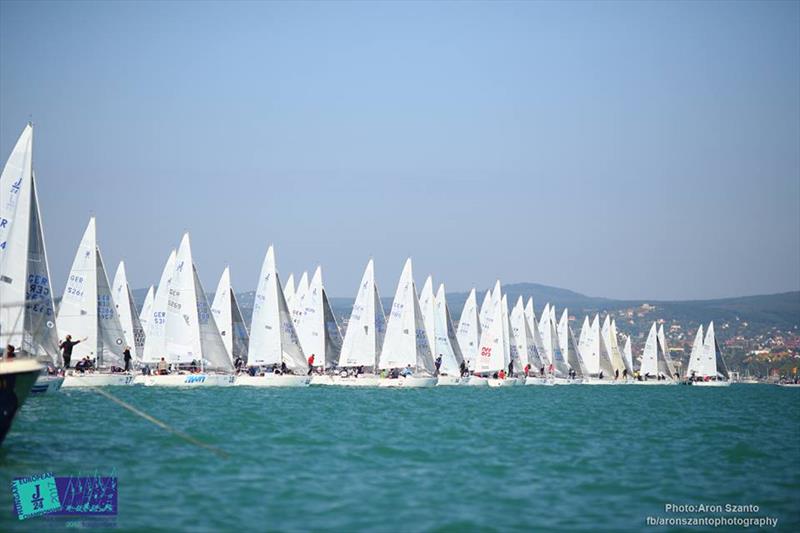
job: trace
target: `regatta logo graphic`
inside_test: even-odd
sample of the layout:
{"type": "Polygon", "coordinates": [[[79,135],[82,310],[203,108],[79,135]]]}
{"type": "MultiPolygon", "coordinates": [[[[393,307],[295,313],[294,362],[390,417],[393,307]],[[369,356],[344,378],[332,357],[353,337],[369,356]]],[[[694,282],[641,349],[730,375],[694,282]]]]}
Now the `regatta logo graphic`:
{"type": "Polygon", "coordinates": [[[11,484],[14,501],[14,510],[18,519],[22,520],[43,515],[78,516],[117,516],[118,481],[116,476],[78,476],[56,477],[51,472],[28,477],[14,478],[11,484]]]}
{"type": "Polygon", "coordinates": [[[184,379],[186,384],[195,383],[201,383],[205,381],[205,376],[200,375],[202,376],[188,376],[184,379]]]}

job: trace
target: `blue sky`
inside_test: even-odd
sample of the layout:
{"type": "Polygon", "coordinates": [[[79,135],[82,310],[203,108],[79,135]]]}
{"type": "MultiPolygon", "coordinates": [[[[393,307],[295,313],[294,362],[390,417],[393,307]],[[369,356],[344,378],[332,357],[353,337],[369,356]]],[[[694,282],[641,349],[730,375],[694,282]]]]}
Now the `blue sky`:
{"type": "Polygon", "coordinates": [[[110,271],[124,258],[134,287],[156,283],[168,252],[189,229],[198,268],[207,290],[213,290],[225,264],[230,264],[236,290],[253,289],[267,245],[274,242],[282,278],[321,263],[330,294],[353,295],[368,257],[374,257],[382,294],[391,296],[406,256],[413,256],[418,286],[429,272],[451,290],[489,286],[496,277],[505,282],[534,281],[607,297],[685,299],[775,292],[800,289],[800,4],[795,2],[501,3],[156,3],[4,2],[0,4],[0,149],[4,160],[28,118],[36,124],[34,163],[38,178],[52,275],[59,294],[89,215],[97,215],[100,244],[110,271]]]}

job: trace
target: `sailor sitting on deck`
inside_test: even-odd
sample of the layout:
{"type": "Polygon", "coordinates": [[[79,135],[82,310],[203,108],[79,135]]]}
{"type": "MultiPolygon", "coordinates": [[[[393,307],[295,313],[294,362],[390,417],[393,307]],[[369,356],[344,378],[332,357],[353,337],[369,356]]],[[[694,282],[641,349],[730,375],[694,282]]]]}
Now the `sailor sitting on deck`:
{"type": "Polygon", "coordinates": [[[166,375],[169,373],[168,369],[168,365],[163,356],[159,362],[158,361],[157,368],[157,374],[162,375],[166,375]]]}
{"type": "Polygon", "coordinates": [[[412,375],[413,374],[413,370],[411,368],[410,364],[400,372],[400,375],[404,377],[408,377],[412,375]]]}
{"type": "Polygon", "coordinates": [[[15,352],[15,348],[12,344],[8,344],[6,348],[5,357],[3,358],[8,361],[13,360],[16,356],[15,352]]]}

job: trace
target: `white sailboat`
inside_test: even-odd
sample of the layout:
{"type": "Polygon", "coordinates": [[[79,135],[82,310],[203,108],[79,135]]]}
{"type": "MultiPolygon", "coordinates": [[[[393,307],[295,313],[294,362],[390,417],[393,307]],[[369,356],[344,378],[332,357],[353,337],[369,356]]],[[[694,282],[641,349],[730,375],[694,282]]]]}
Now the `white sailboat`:
{"type": "MultiPolygon", "coordinates": [[[[312,375],[311,384],[328,384],[332,381],[332,377],[325,374],[326,370],[336,368],[339,364],[342,345],[342,339],[338,323],[333,312],[323,283],[321,266],[317,266],[309,285],[306,280],[306,287],[301,279],[301,290],[296,297],[296,308],[299,312],[298,318],[295,322],[300,343],[306,356],[314,356],[313,366],[320,372],[312,375]]],[[[303,278],[307,277],[304,272],[303,278]]]]}
{"type": "Polygon", "coordinates": [[[152,284],[148,289],[144,300],[142,306],[139,316],[139,321],[144,332],[146,337],[148,319],[150,316],[154,299],[155,290],[152,284]]]}
{"type": "Polygon", "coordinates": [[[479,356],[476,363],[475,374],[470,379],[469,385],[488,385],[496,387],[516,385],[516,380],[508,380],[499,378],[500,373],[505,371],[507,366],[506,357],[508,349],[505,345],[507,341],[503,320],[502,300],[492,298],[493,304],[490,315],[487,317],[486,328],[482,330],[479,346],[479,356]]]}
{"type": "Polygon", "coordinates": [[[678,375],[675,369],[670,355],[670,351],[667,343],[663,324],[659,324],[658,335],[659,342],[663,350],[664,354],[663,368],[662,371],[665,375],[669,375],[673,379],[678,379],[678,375]]]}
{"type": "Polygon", "coordinates": [[[468,369],[474,369],[475,362],[477,359],[478,347],[480,340],[480,325],[478,313],[478,309],[475,289],[473,288],[470,292],[465,303],[458,323],[457,336],[457,340],[468,369]]]}
{"type": "Polygon", "coordinates": [[[390,377],[381,380],[380,387],[431,387],[436,385],[438,379],[434,376],[435,368],[427,333],[423,321],[413,276],[411,258],[405,264],[396,290],[391,313],[387,321],[385,338],[380,357],[379,367],[390,372],[390,377]],[[404,377],[394,377],[395,372],[410,373],[404,377]]]}
{"type": "Polygon", "coordinates": [[[715,336],[714,324],[712,321],[707,328],[703,345],[700,370],[696,373],[694,380],[688,382],[695,386],[716,387],[724,387],[729,386],[731,382],[728,370],[715,336]]]}
{"type": "Polygon", "coordinates": [[[625,335],[625,342],[623,350],[623,357],[625,361],[626,368],[629,368],[629,374],[633,376],[633,372],[634,364],[633,366],[632,343],[630,335],[625,335]]]}
{"type": "Polygon", "coordinates": [[[461,371],[461,366],[464,360],[457,338],[456,331],[454,327],[446,300],[445,285],[440,284],[435,297],[434,316],[434,354],[442,359],[438,374],[437,386],[454,385],[460,384],[462,380],[461,371]]]}
{"type": "Polygon", "coordinates": [[[639,379],[633,383],[641,385],[673,385],[677,383],[669,376],[666,370],[666,361],[664,358],[664,351],[658,336],[656,322],[652,323],[643,351],[641,364],[639,372],[639,379]]]}
{"type": "Polygon", "coordinates": [[[87,357],[98,371],[82,372],[67,370],[63,387],[129,385],[133,383],[133,375],[112,369],[123,367],[123,351],[126,345],[125,333],[121,325],[96,237],[96,222],[93,216],[87,226],[75,256],[58,312],[57,321],[60,339],[66,339],[67,335],[81,342],[73,347],[71,367],[76,368],[79,361],[87,357]]]}
{"type": "Polygon", "coordinates": [[[211,308],[211,311],[231,363],[235,364],[236,360],[241,359],[245,364],[247,361],[247,348],[249,341],[249,335],[234,291],[231,282],[230,269],[226,266],[220,278],[211,308]]]}
{"type": "MultiPolygon", "coordinates": [[[[9,157],[0,176],[0,346],[14,345],[21,357],[34,357],[52,367],[58,367],[61,362],[58,346],[55,311],[35,175],[32,166],[33,128],[29,123],[22,132],[9,157]]],[[[63,377],[51,375],[41,375],[36,380],[31,393],[56,392],[63,382],[63,377]]],[[[11,376],[14,372],[9,364],[5,371],[11,376]]],[[[37,369],[35,364],[26,366],[37,369]]]]}
{"type": "Polygon", "coordinates": [[[239,374],[235,383],[240,386],[289,387],[308,386],[310,379],[308,372],[308,365],[295,328],[281,285],[276,265],[274,249],[270,245],[264,259],[256,292],[250,332],[250,340],[248,350],[248,366],[253,374],[239,374]],[[285,366],[286,372],[278,371],[285,366]]]}
{"type": "Polygon", "coordinates": [[[537,377],[542,364],[525,309],[521,295],[511,312],[510,320],[511,328],[517,354],[519,358],[525,384],[533,385],[538,384],[547,384],[547,379],[537,377]]]}
{"type": "Polygon", "coordinates": [[[125,336],[126,345],[130,348],[132,357],[135,362],[141,361],[143,354],[145,338],[145,333],[140,320],[131,292],[128,281],[124,262],[120,261],[115,274],[112,289],[115,307],[117,311],[125,336]]]}
{"type": "Polygon", "coordinates": [[[339,364],[342,369],[339,375],[333,377],[333,384],[347,386],[379,386],[380,380],[377,371],[386,328],[385,315],[374,276],[374,261],[370,259],[363,274],[344,336],[339,364]]]}
{"type": "MultiPolygon", "coordinates": [[[[210,386],[229,386],[234,383],[233,368],[210,308],[205,291],[201,283],[193,261],[189,234],[185,233],[182,239],[175,258],[174,270],[169,281],[163,342],[165,347],[163,360],[173,368],[170,374],[155,374],[144,377],[145,386],[170,386],[187,387],[210,386]]],[[[145,347],[145,358],[148,358],[147,348],[150,341],[149,335],[145,347]]],[[[160,286],[153,307],[160,295],[160,286]]]]}
{"type": "Polygon", "coordinates": [[[570,370],[574,372],[576,381],[580,382],[588,373],[581,357],[577,342],[573,332],[569,324],[569,316],[568,309],[564,309],[558,324],[557,332],[562,355],[570,370]]]}
{"type": "Polygon", "coordinates": [[[618,383],[614,380],[614,370],[603,340],[601,336],[599,315],[596,315],[591,324],[586,316],[580,337],[579,346],[584,364],[588,373],[588,377],[584,381],[585,384],[596,385],[609,385],[618,383]]]}

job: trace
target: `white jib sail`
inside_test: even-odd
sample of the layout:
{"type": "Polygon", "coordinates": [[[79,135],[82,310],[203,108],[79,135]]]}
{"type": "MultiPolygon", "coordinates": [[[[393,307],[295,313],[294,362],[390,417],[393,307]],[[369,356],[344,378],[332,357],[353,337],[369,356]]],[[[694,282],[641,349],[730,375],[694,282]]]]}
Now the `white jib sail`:
{"type": "Polygon", "coordinates": [[[565,308],[558,324],[558,336],[560,345],[564,359],[569,367],[575,371],[578,376],[583,376],[588,373],[581,356],[579,348],[569,323],[569,318],[568,309],[565,308]]]}
{"type": "Polygon", "coordinates": [[[658,336],[660,344],[663,350],[663,373],[673,379],[675,375],[674,365],[670,355],[670,351],[667,343],[663,324],[660,324],[658,331],[658,336]]]}
{"type": "Polygon", "coordinates": [[[127,279],[126,271],[124,261],[120,261],[114,277],[112,292],[114,298],[114,302],[125,336],[126,345],[130,347],[134,359],[139,360],[143,357],[145,334],[136,309],[127,279]]]}
{"type": "Polygon", "coordinates": [[[547,303],[542,312],[538,325],[539,332],[541,337],[543,351],[542,358],[546,365],[554,364],[553,351],[553,345],[552,330],[550,326],[550,304],[547,303]]]}
{"type": "Polygon", "coordinates": [[[405,264],[396,291],[391,312],[386,327],[386,334],[380,357],[380,369],[405,368],[410,366],[418,373],[431,376],[435,371],[431,348],[428,342],[428,336],[422,318],[415,285],[413,279],[412,265],[410,257],[405,264]]]}
{"type": "Polygon", "coordinates": [[[363,274],[347,326],[343,342],[339,365],[345,367],[357,367],[361,366],[377,368],[385,332],[386,320],[374,275],[374,261],[370,259],[363,274]]]}
{"type": "Polygon", "coordinates": [[[536,322],[536,320],[533,297],[529,297],[525,306],[524,313],[530,329],[532,333],[534,329],[534,325],[536,322]]]}
{"type": "Polygon", "coordinates": [[[177,251],[173,249],[169,255],[159,280],[146,322],[144,355],[143,361],[149,363],[157,362],[166,355],[166,322],[170,283],[174,274],[177,251]]]}
{"type": "Polygon", "coordinates": [[[481,330],[488,326],[488,322],[491,314],[493,312],[492,297],[492,290],[487,290],[482,301],[481,305],[479,309],[479,329],[481,330]]]}
{"type": "Polygon", "coordinates": [[[619,369],[620,373],[625,368],[625,364],[618,346],[618,341],[616,335],[616,329],[612,326],[612,322],[609,315],[607,314],[602,326],[601,332],[609,358],[615,371],[619,369]]]}
{"type": "Polygon", "coordinates": [[[704,354],[703,369],[703,376],[707,376],[719,378],[729,378],[728,370],[716,340],[714,325],[713,321],[709,323],[705,337],[703,349],[704,354]]]}
{"type": "Polygon", "coordinates": [[[28,254],[25,320],[24,322],[25,342],[22,347],[24,352],[35,355],[39,360],[59,366],[61,361],[58,345],[58,335],[56,325],[56,315],[43,230],[43,225],[39,206],[35,174],[32,173],[30,234],[28,254]]]}
{"type": "Polygon", "coordinates": [[[100,343],[98,350],[100,357],[98,361],[98,366],[108,367],[113,366],[121,367],[124,365],[123,352],[126,344],[125,335],[113,298],[112,291],[99,247],[95,251],[96,256],[97,282],[97,307],[98,327],[100,343]]]}
{"type": "Polygon", "coordinates": [[[13,149],[0,176],[0,346],[4,347],[9,344],[22,347],[25,310],[27,279],[27,266],[30,226],[32,175],[32,128],[30,124],[24,129],[13,149]]]}
{"type": "Polygon", "coordinates": [[[464,305],[458,324],[457,337],[458,343],[468,367],[472,369],[477,358],[478,351],[478,347],[480,340],[480,324],[478,314],[478,309],[475,289],[473,288],[470,292],[464,305]]]}
{"type": "Polygon", "coordinates": [[[139,319],[143,329],[146,334],[147,328],[147,322],[151,312],[153,303],[155,290],[152,284],[148,289],[139,315],[139,319]]]}
{"type": "Polygon", "coordinates": [[[626,366],[629,370],[629,373],[632,374],[634,366],[633,362],[632,347],[632,343],[631,338],[629,335],[625,337],[625,342],[623,352],[623,356],[625,360],[626,366]]]}
{"type": "Polygon", "coordinates": [[[295,288],[295,282],[293,273],[290,273],[289,277],[288,277],[283,289],[284,296],[291,313],[291,310],[296,291],[295,288]]]}
{"type": "Polygon", "coordinates": [[[194,284],[195,304],[197,323],[200,338],[201,354],[204,368],[208,368],[225,371],[233,370],[233,365],[213,317],[209,303],[195,266],[191,265],[194,284]]]}
{"type": "Polygon", "coordinates": [[[457,376],[460,375],[460,368],[463,358],[446,300],[445,285],[440,283],[435,299],[435,318],[434,322],[435,340],[435,356],[441,355],[442,361],[440,369],[440,373],[457,376]]]}
{"type": "Polygon", "coordinates": [[[280,282],[275,260],[274,248],[270,245],[264,260],[255,297],[248,352],[248,364],[252,366],[286,364],[289,369],[295,372],[306,373],[308,366],[296,332],[280,282]]]}
{"type": "Polygon", "coordinates": [[[508,308],[507,295],[503,293],[501,300],[501,308],[503,324],[504,358],[505,368],[509,370],[509,364],[513,361],[514,364],[512,369],[521,370],[519,358],[516,352],[515,341],[513,338],[510,323],[510,316],[508,308]]]}

